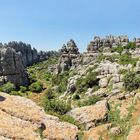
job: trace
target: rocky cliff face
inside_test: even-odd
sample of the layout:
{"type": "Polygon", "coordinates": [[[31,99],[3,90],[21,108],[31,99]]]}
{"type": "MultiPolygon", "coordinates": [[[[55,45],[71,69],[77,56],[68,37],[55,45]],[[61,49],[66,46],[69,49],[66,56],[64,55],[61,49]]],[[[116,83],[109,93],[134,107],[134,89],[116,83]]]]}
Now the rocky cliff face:
{"type": "Polygon", "coordinates": [[[5,48],[2,48],[0,51],[0,83],[1,85],[7,82],[11,82],[15,84],[17,86],[21,85],[25,85],[29,83],[28,82],[27,73],[26,73],[24,65],[23,66],[22,55],[19,53],[18,53],[13,49],[9,47],[5,48]]]}
{"type": "Polygon", "coordinates": [[[28,44],[21,42],[17,42],[14,41],[10,42],[6,44],[2,45],[4,44],[1,44],[1,48],[6,48],[4,47],[8,48],[7,47],[13,48],[16,52],[20,52],[22,56],[22,60],[25,67],[28,66],[29,66],[37,62],[46,60],[51,56],[57,53],[58,52],[51,51],[45,52],[41,51],[39,52],[34,48],[32,48],[30,44],[28,44]]]}
{"type": "Polygon", "coordinates": [[[13,48],[16,52],[20,52],[21,53],[24,66],[28,66],[33,64],[34,63],[38,62],[39,61],[38,54],[37,50],[34,48],[32,50],[31,45],[23,43],[24,42],[18,42],[20,43],[16,42],[12,41],[14,42],[8,42],[10,43],[6,44],[6,48],[7,47],[13,48]]]}

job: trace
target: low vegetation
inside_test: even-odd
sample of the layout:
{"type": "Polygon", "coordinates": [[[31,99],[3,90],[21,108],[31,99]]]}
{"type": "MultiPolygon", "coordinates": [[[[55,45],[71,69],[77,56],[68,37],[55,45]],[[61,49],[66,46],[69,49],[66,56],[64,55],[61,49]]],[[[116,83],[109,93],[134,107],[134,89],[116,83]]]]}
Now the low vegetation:
{"type": "Polygon", "coordinates": [[[125,75],[123,79],[124,83],[125,90],[130,91],[132,91],[138,89],[140,86],[140,79],[137,73],[133,71],[128,71],[125,75]]]}

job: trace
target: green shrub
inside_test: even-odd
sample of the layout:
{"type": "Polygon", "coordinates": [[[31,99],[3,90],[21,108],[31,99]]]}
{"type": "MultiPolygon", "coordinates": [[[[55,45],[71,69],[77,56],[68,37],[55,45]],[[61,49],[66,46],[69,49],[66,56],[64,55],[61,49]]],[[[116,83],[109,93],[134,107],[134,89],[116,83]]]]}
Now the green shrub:
{"type": "Polygon", "coordinates": [[[77,84],[76,82],[77,88],[77,93],[79,94],[87,91],[88,88],[92,88],[96,86],[97,87],[98,86],[98,82],[99,80],[97,78],[97,73],[95,72],[89,71],[91,72],[88,72],[87,76],[83,78],[83,77],[77,80],[77,84]]]}
{"type": "Polygon", "coordinates": [[[30,91],[34,92],[39,93],[43,90],[43,84],[42,83],[37,81],[37,82],[32,83],[29,87],[30,91]]]}
{"type": "Polygon", "coordinates": [[[84,133],[81,131],[79,132],[78,133],[77,140],[83,140],[84,133]]]}
{"type": "Polygon", "coordinates": [[[118,47],[111,48],[111,51],[114,52],[119,52],[117,53],[121,54],[124,48],[122,46],[118,46],[118,47]]]}
{"type": "Polygon", "coordinates": [[[15,86],[13,83],[8,82],[2,86],[1,87],[1,91],[8,93],[9,93],[17,88],[15,86]]]}
{"type": "Polygon", "coordinates": [[[136,43],[134,42],[129,42],[124,48],[128,50],[131,49],[135,49],[136,47],[136,43]]]}
{"type": "Polygon", "coordinates": [[[45,98],[44,101],[43,105],[46,112],[55,112],[61,115],[63,115],[69,111],[71,110],[71,109],[70,105],[69,105],[62,101],[54,99],[48,100],[50,99],[45,98]]]}
{"type": "Polygon", "coordinates": [[[53,91],[50,89],[48,89],[45,93],[46,98],[45,96],[45,98],[49,99],[49,100],[54,98],[55,97],[53,91]]]}
{"type": "Polygon", "coordinates": [[[132,71],[130,71],[126,73],[123,79],[125,90],[130,91],[131,91],[138,89],[140,86],[140,79],[136,72],[132,71]]]}
{"type": "Polygon", "coordinates": [[[94,97],[89,97],[89,98],[83,101],[79,101],[78,104],[79,107],[92,105],[99,101],[103,99],[102,97],[92,96],[94,97]]]}
{"type": "Polygon", "coordinates": [[[73,96],[73,100],[79,100],[80,98],[81,97],[77,94],[76,94],[74,95],[73,96]]]}
{"type": "Polygon", "coordinates": [[[62,121],[68,122],[75,125],[78,125],[78,123],[72,116],[66,115],[61,115],[60,118],[61,122],[62,121]]]}
{"type": "Polygon", "coordinates": [[[20,87],[20,92],[26,93],[25,92],[27,91],[27,87],[21,86],[20,87]]]}
{"type": "Polygon", "coordinates": [[[136,66],[136,64],[138,60],[137,58],[132,58],[131,55],[128,54],[124,54],[120,56],[119,60],[119,64],[124,65],[133,64],[131,65],[136,66]]]}
{"type": "Polygon", "coordinates": [[[70,72],[68,71],[65,72],[58,75],[53,75],[52,80],[52,86],[56,86],[57,84],[58,88],[58,93],[62,93],[66,91],[67,85],[68,80],[70,76],[70,72]]]}

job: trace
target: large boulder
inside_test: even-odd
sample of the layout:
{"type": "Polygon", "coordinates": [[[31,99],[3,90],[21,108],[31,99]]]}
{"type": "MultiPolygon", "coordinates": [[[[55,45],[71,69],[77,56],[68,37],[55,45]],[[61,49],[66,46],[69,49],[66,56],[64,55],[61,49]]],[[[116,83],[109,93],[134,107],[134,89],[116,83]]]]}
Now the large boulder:
{"type": "Polygon", "coordinates": [[[105,77],[99,80],[99,86],[102,88],[106,88],[108,85],[108,79],[109,78],[105,77]]]}
{"type": "Polygon", "coordinates": [[[32,101],[23,97],[15,96],[11,96],[7,94],[3,93],[0,93],[0,138],[14,140],[18,140],[22,139],[27,140],[41,140],[42,135],[45,139],[65,140],[75,140],[78,132],[78,128],[74,125],[70,124],[66,122],[60,122],[58,118],[50,115],[45,114],[45,113],[42,108],[38,106],[32,101]]]}
{"type": "Polygon", "coordinates": [[[77,108],[74,109],[69,112],[68,115],[72,116],[74,118],[82,124],[88,124],[92,122],[97,123],[101,122],[106,121],[108,112],[108,105],[107,100],[101,100],[103,101],[99,101],[94,105],[88,106],[77,108]]]}

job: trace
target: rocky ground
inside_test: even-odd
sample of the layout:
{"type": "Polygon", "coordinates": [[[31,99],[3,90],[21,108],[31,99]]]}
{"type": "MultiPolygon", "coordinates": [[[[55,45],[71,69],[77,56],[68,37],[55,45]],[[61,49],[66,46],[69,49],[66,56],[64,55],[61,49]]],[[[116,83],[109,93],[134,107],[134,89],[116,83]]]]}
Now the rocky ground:
{"type": "MultiPolygon", "coordinates": [[[[5,140],[19,140],[23,139],[28,140],[105,140],[139,140],[140,124],[140,58],[140,39],[135,39],[130,42],[127,36],[120,36],[116,37],[112,36],[108,36],[105,38],[101,38],[96,36],[89,44],[87,47],[87,51],[81,55],[76,44],[72,38],[65,46],[64,44],[60,52],[60,57],[56,56],[50,57],[50,59],[33,65],[27,68],[27,72],[25,67],[20,67],[16,69],[16,65],[20,65],[23,58],[16,52],[18,51],[16,47],[7,47],[1,49],[1,66],[2,71],[1,76],[5,76],[6,80],[11,82],[10,77],[15,74],[19,76],[17,84],[19,80],[23,80],[22,76],[27,73],[28,83],[25,87],[19,85],[18,89],[10,88],[5,84],[0,87],[0,90],[8,93],[0,92],[0,139],[5,140]],[[11,64],[11,70],[7,69],[7,64],[10,60],[11,64]]],[[[23,52],[24,56],[27,53],[23,52]]]]}
{"type": "Polygon", "coordinates": [[[39,107],[32,101],[23,97],[13,96],[11,96],[1,92],[0,95],[0,135],[1,139],[6,140],[12,140],[10,139],[16,140],[20,140],[22,139],[27,140],[56,139],[62,139],[73,140],[77,137],[78,130],[77,126],[75,126],[69,123],[65,122],[60,122],[58,118],[50,115],[45,114],[45,113],[42,108],[39,107]]]}

